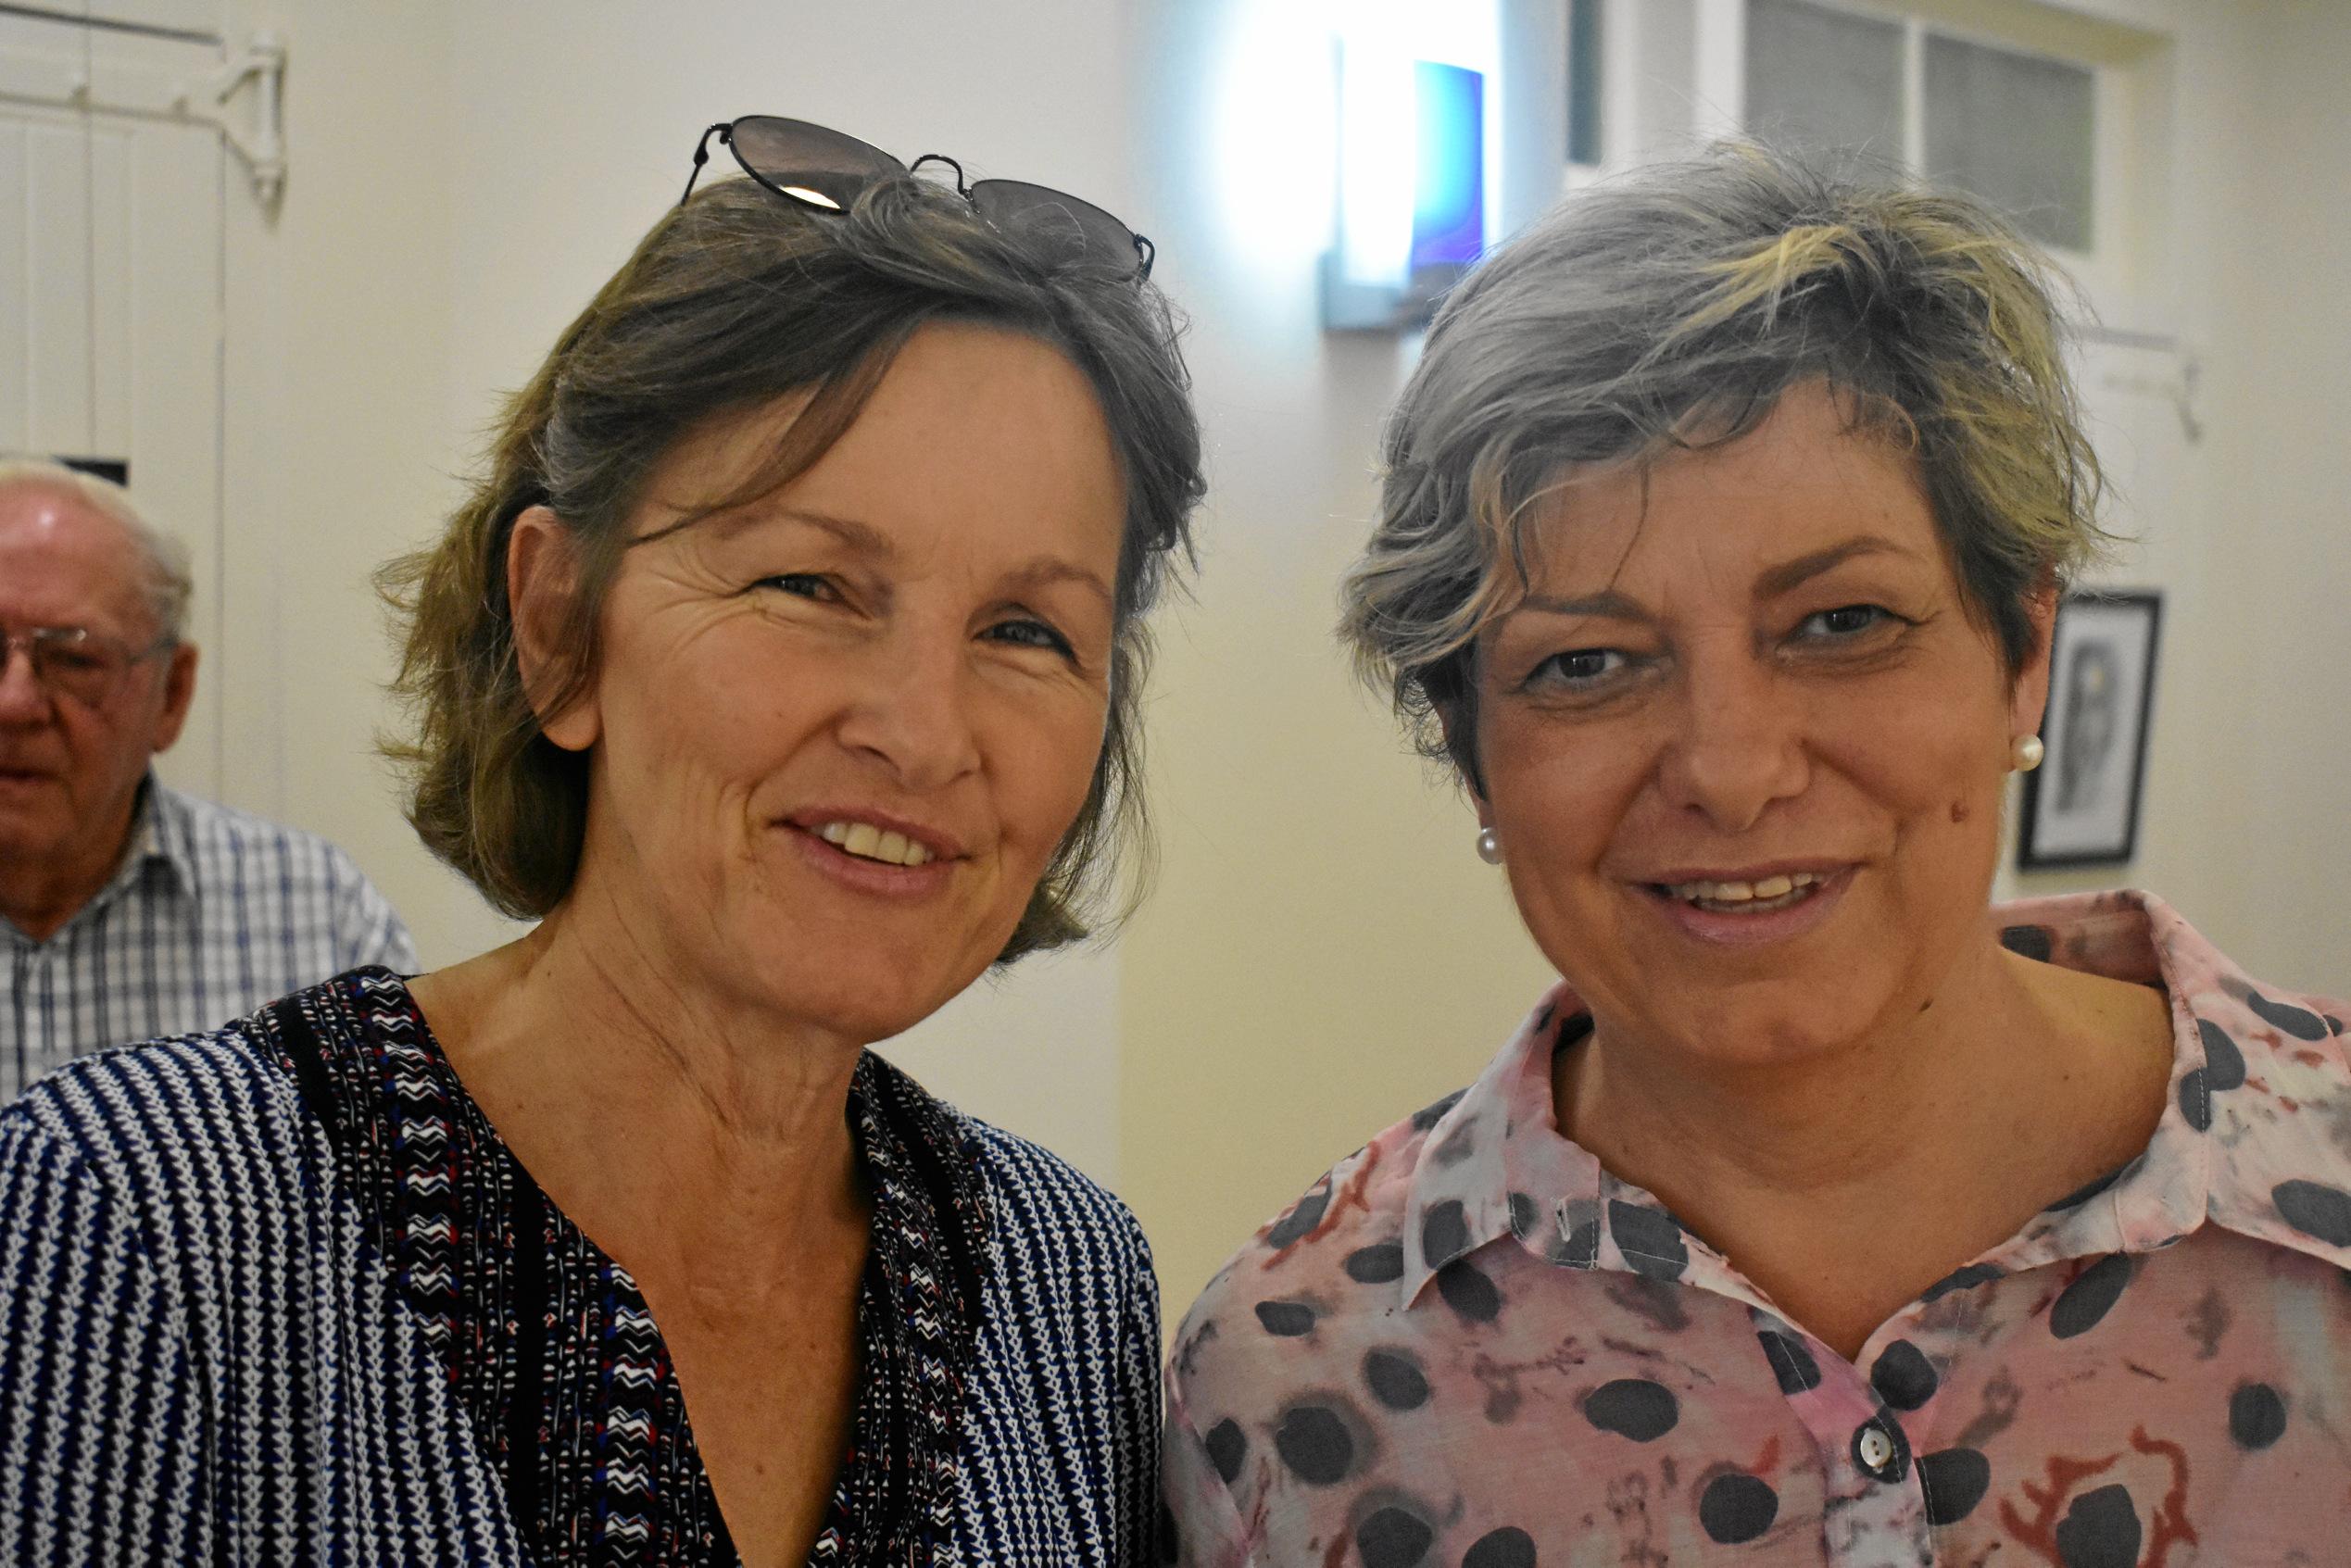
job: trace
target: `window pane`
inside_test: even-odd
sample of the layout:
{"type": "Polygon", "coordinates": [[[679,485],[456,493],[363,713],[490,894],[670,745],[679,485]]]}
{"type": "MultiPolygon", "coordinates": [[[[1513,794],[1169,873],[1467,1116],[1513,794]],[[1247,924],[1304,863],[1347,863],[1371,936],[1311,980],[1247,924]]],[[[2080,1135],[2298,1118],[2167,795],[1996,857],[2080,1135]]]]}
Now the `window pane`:
{"type": "Polygon", "coordinates": [[[1931,34],[1928,35],[1925,62],[1926,157],[1929,174],[1968,189],[2008,213],[2026,233],[2042,243],[2080,251],[2091,250],[2094,146],[2094,78],[2090,69],[1931,34]]]}
{"type": "Polygon", "coordinates": [[[1794,0],[1749,0],[1746,56],[1746,125],[1750,133],[1772,144],[1802,152],[1859,149],[1893,163],[1902,158],[1902,29],[1899,24],[1794,0]]]}

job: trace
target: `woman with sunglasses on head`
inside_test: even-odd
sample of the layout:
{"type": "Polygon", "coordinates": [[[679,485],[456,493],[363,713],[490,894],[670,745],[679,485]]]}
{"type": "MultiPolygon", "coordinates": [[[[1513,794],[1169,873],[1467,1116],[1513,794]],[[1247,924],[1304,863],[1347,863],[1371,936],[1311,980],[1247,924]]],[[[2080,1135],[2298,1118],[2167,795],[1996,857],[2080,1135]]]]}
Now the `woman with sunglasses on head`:
{"type": "Polygon", "coordinates": [[[484,477],[437,544],[388,574],[404,613],[411,817],[428,845],[532,931],[513,945],[413,980],[362,969],[220,1031],[77,1062],[0,1114],[0,1525],[19,1562],[1124,1564],[1145,1549],[1156,1434],[1157,1299],[1144,1241],[1124,1207],[1041,1149],[957,1113],[864,1048],[929,1015],[988,969],[1082,936],[1138,818],[1136,735],[1149,608],[1187,543],[1200,448],[1167,305],[1146,280],[1148,246],[1098,209],[1044,192],[1008,207],[924,179],[836,132],[768,120],[726,128],[753,178],[710,186],[658,223],[510,405],[484,477]]]}
{"type": "Polygon", "coordinates": [[[2351,1157],[2342,1007],[2257,982],[2153,897],[2117,891],[1988,909],[2006,775],[2036,765],[2057,594],[2096,546],[2096,468],[2076,416],[2043,263],[1976,202],[1729,148],[1586,192],[1481,264],[1443,308],[1388,432],[1381,518],[1344,591],[1346,636],[1462,780],[1529,935],[1564,978],[1471,1088],[1377,1135],[1233,1260],[1178,1330],[1169,1376],[1170,1559],[1203,1568],[1944,1565],[2339,1562],[2351,1470],[2351,1157]]]}

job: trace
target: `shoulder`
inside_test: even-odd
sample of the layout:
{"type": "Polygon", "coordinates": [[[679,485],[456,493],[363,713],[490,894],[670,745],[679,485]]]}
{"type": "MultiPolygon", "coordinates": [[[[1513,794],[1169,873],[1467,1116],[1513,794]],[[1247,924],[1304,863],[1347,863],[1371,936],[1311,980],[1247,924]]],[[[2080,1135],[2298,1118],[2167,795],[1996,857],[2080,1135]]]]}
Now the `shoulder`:
{"type": "Polygon", "coordinates": [[[348,853],[322,836],[240,809],[157,785],[157,805],[162,832],[179,835],[195,859],[200,876],[222,867],[247,869],[262,864],[299,879],[332,887],[365,885],[365,880],[348,853]]]}
{"type": "Polygon", "coordinates": [[[1139,1223],[1124,1202],[1100,1185],[1042,1146],[962,1112],[950,1110],[989,1193],[996,1245],[1032,1262],[1045,1261],[1108,1281],[1125,1282],[1150,1275],[1152,1259],[1139,1223]]]}
{"type": "Polygon", "coordinates": [[[1434,1130],[1463,1096],[1459,1090],[1388,1127],[1314,1181],[1299,1198],[1272,1218],[1224,1265],[1187,1311],[1175,1335],[1171,1378],[1179,1388],[1218,1379],[1255,1377],[1257,1361],[1247,1348],[1276,1354],[1300,1302],[1311,1299],[1314,1320],[1387,1314],[1402,1309],[1406,1259],[1403,1234],[1414,1183],[1434,1130]]]}
{"type": "Polygon", "coordinates": [[[260,1197],[264,1190],[295,1190],[313,1154],[303,1131],[305,1113],[289,1067],[246,1020],[204,1034],[121,1047],[78,1059],[34,1084],[0,1113],[13,1143],[69,1159],[157,1241],[204,1229],[205,1216],[260,1197]]]}

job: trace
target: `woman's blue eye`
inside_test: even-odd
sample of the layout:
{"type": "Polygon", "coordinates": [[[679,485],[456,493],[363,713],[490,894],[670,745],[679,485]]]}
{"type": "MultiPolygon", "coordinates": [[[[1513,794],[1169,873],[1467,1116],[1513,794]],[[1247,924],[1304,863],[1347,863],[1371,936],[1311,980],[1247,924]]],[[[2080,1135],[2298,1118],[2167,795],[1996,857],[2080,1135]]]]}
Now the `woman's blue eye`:
{"type": "Polygon", "coordinates": [[[1892,619],[1889,612],[1874,605],[1860,604],[1834,608],[1807,616],[1799,627],[1801,631],[1829,638],[1850,637],[1872,630],[1892,619]]]}
{"type": "Polygon", "coordinates": [[[989,629],[988,635],[997,640],[1068,655],[1072,652],[1070,644],[1053,628],[1038,621],[1023,619],[1002,622],[989,629]]]}
{"type": "Polygon", "coordinates": [[[831,583],[820,573],[784,573],[763,579],[756,586],[773,587],[793,596],[813,598],[835,596],[831,583]]]}

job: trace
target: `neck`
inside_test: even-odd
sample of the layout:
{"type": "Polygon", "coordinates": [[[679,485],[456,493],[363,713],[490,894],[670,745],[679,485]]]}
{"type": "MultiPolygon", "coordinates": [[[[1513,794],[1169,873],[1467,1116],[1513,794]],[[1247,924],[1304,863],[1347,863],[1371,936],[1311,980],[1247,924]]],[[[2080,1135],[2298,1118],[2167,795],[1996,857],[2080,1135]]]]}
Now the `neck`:
{"type": "Polygon", "coordinates": [[[1760,1204],[1800,1210],[1869,1199],[1860,1211],[1880,1211],[1891,1192],[1933,1188],[1969,1166],[1993,1124],[2016,1125],[2014,1092],[2045,1051],[2045,1022],[2005,954],[1988,945],[1954,966],[1926,1006],[1841,1047],[1786,1060],[1732,1062],[1610,1028],[1603,1018],[1582,1049],[1563,1053],[1553,1068],[1559,1122],[1619,1176],[1657,1194],[1676,1213],[1705,1232],[1705,1215],[1760,1204]]]}
{"type": "Polygon", "coordinates": [[[677,969],[623,910],[585,885],[521,942],[416,982],[416,995],[466,1088],[549,1198],[642,1282],[655,1274],[710,1315],[753,1312],[785,1287],[802,1243],[861,1234],[865,1210],[855,1145],[846,1123],[846,1101],[862,1046],[676,980],[677,969]]]}
{"type": "Polygon", "coordinates": [[[102,891],[120,866],[129,845],[140,793],[135,785],[129,795],[102,813],[93,830],[46,858],[0,852],[0,914],[32,942],[45,942],[73,919],[102,891]]]}

